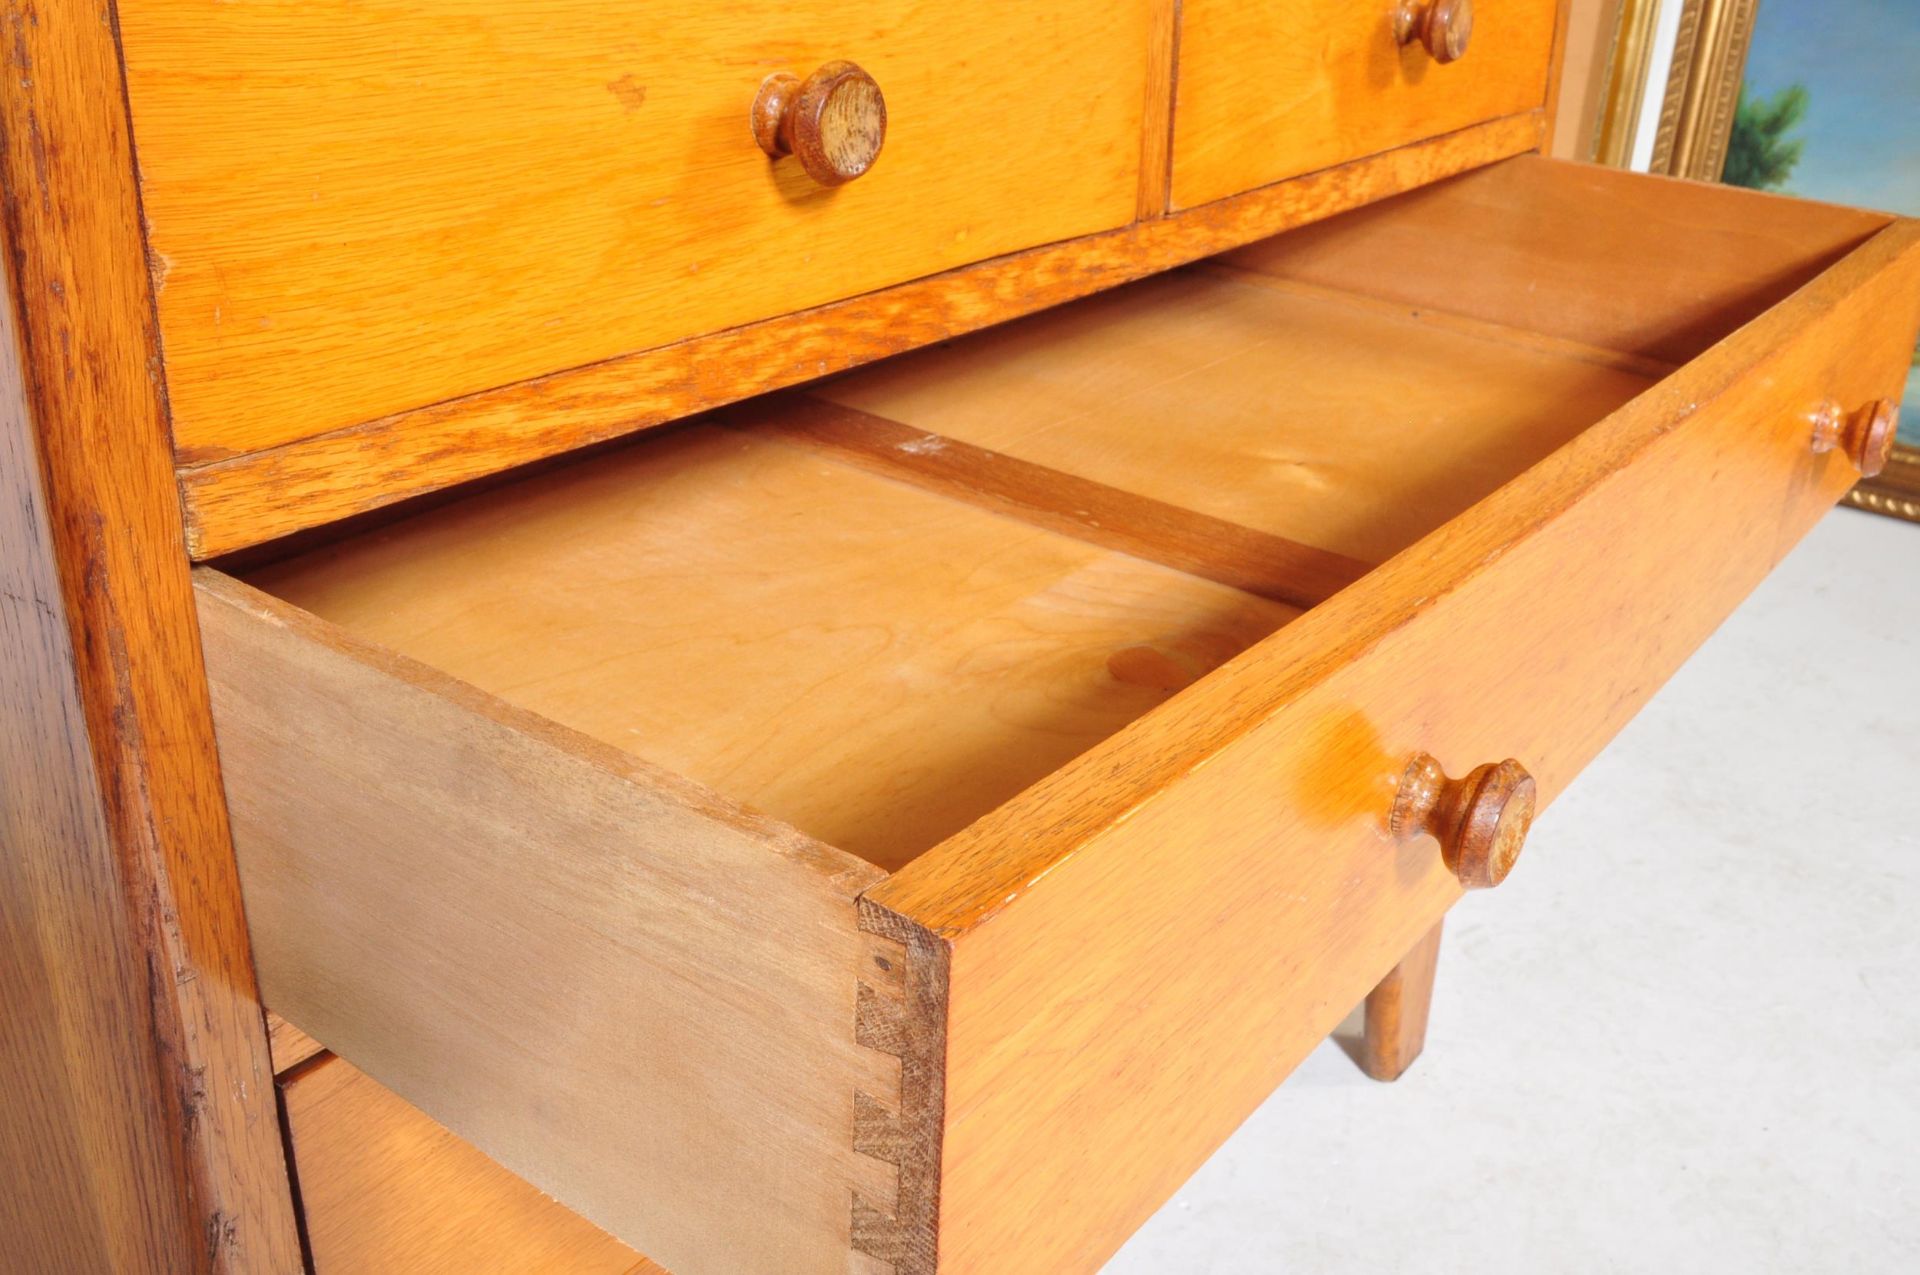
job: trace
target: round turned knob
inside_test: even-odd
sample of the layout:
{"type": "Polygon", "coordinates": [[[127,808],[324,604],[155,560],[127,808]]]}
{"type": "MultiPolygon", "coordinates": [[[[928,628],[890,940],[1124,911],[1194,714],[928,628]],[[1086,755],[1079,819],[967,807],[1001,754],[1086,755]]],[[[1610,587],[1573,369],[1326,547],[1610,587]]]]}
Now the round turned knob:
{"type": "Polygon", "coordinates": [[[1445,64],[1457,60],[1467,52],[1473,28],[1473,0],[1400,0],[1393,14],[1394,33],[1398,43],[1404,46],[1418,41],[1438,63],[1445,64]]]}
{"type": "Polygon", "coordinates": [[[1495,887],[1508,875],[1521,851],[1534,814],[1536,794],[1535,782],[1522,765],[1514,760],[1479,766],[1461,780],[1450,780],[1433,757],[1423,753],[1415,757],[1401,779],[1388,827],[1394,838],[1404,842],[1426,832],[1439,841],[1445,863],[1466,889],[1495,887]]]}
{"type": "Polygon", "coordinates": [[[874,78],[850,61],[831,61],[803,80],[787,72],[772,74],[762,84],[752,107],[752,128],[757,143],[772,157],[795,154],[805,172],[821,185],[836,186],[860,177],[873,165],[883,145],[887,120],[884,98],[874,78]]]}
{"type": "Polygon", "coordinates": [[[1814,412],[1813,450],[1818,453],[1841,449],[1865,478],[1875,477],[1883,470],[1892,453],[1898,426],[1898,406],[1890,400],[1880,398],[1848,415],[1837,403],[1827,402],[1820,405],[1814,412]]]}

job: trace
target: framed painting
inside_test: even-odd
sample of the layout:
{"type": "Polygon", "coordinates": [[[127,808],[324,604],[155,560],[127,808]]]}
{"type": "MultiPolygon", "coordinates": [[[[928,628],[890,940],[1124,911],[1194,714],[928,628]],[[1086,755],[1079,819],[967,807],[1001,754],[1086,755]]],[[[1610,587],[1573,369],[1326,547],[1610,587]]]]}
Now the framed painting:
{"type": "MultiPolygon", "coordinates": [[[[1903,214],[1920,215],[1920,21],[1920,4],[1913,0],[1762,0],[1750,24],[1750,39],[1719,175],[1725,182],[1903,214]]],[[[1859,484],[1847,503],[1920,522],[1920,354],[1908,374],[1894,457],[1880,477],[1859,484]]]]}

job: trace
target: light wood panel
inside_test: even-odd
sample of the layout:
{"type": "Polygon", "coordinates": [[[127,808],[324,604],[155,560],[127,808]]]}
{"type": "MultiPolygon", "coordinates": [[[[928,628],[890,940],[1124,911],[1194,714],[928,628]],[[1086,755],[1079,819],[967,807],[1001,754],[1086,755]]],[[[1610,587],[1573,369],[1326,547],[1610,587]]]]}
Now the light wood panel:
{"type": "Polygon", "coordinates": [[[1472,504],[1647,387],[1646,368],[1606,353],[1535,340],[1525,331],[1455,324],[1441,317],[1319,289],[1284,286],[1265,276],[1191,269],[1144,281],[947,345],[892,360],[811,391],[825,399],[1161,502],[1364,561],[1381,562],[1472,504]]]}
{"type": "Polygon", "coordinates": [[[899,865],[1026,787],[1297,615],[1298,610],[879,478],[778,440],[701,425],[467,500],[252,575],[269,592],[530,710],[698,781],[886,868],[899,865]]]}
{"type": "Polygon", "coordinates": [[[6,6],[7,73],[0,81],[0,536],[0,1090],[0,1271],[121,1273],[297,1272],[300,1257],[205,695],[163,407],[153,372],[158,362],[114,30],[98,5],[6,6]]]}
{"type": "Polygon", "coordinates": [[[476,1272],[583,1275],[666,1275],[666,1271],[513,1175],[344,1060],[332,1058],[284,1085],[286,1119],[300,1184],[307,1234],[317,1275],[472,1275],[476,1272]]]}
{"type": "Polygon", "coordinates": [[[1175,208],[1188,208],[1489,120],[1544,107],[1558,0],[1478,0],[1469,52],[1457,62],[1440,66],[1417,44],[1403,48],[1393,40],[1392,3],[1355,3],[1350,0],[1182,0],[1170,198],[1175,208]]]}
{"type": "Polygon", "coordinates": [[[180,477],[193,556],[203,560],[779,387],[788,386],[1063,302],[1539,146],[1543,117],[1531,111],[1169,218],[996,260],[884,291],[398,414],[216,463],[184,468],[180,477]]]}
{"type": "Polygon", "coordinates": [[[930,6],[899,0],[804,0],[727,5],[671,0],[635,8],[592,0],[441,0],[371,7],[348,0],[141,0],[120,14],[178,451],[187,462],[217,459],[861,293],[999,254],[1126,224],[1137,205],[1149,0],[930,6]],[[853,59],[876,78],[889,106],[886,145],[872,171],[842,188],[817,187],[792,159],[771,163],[749,135],[749,108],[763,78],[782,69],[804,76],[829,59],[853,59]]]}
{"type": "Polygon", "coordinates": [[[1369,564],[1024,461],[805,394],[775,396],[722,413],[723,421],[805,442],[870,471],[968,501],[1094,544],[1117,549],[1299,608],[1314,606],[1366,574],[1369,564]]]}
{"type": "Polygon", "coordinates": [[[1168,210],[1173,120],[1173,97],[1181,0],[1151,0],[1147,49],[1148,71],[1143,118],[1137,216],[1144,220],[1164,216],[1168,210]]]}
{"type": "Polygon", "coordinates": [[[1396,847],[1383,826],[1397,777],[1415,749],[1458,769],[1510,755],[1522,759],[1550,800],[1856,477],[1843,458],[1811,454],[1806,406],[1828,395],[1852,403],[1886,395],[1903,379],[1920,307],[1920,230],[1905,221],[1889,228],[1812,284],[1407,553],[866,893],[866,901],[951,942],[942,1159],[942,1271],[1092,1267],[1155,1208],[1430,927],[1458,891],[1430,839],[1396,847]]]}
{"type": "Polygon", "coordinates": [[[1786,297],[1886,225],[1886,215],[1603,167],[1522,156],[1311,228],[1232,252],[1222,259],[1235,267],[1492,322],[1672,364],[1684,362],[1786,297]]]}
{"type": "Polygon", "coordinates": [[[899,1062],[853,1039],[858,989],[874,959],[873,939],[859,930],[854,897],[881,875],[871,866],[729,804],[708,791],[345,634],[214,572],[196,578],[222,757],[264,996],[292,1020],[513,1171],[683,1275],[743,1270],[848,1271],[854,1199],[891,1205],[898,1170],[852,1146],[855,1109],[898,1105],[899,1062]]]}

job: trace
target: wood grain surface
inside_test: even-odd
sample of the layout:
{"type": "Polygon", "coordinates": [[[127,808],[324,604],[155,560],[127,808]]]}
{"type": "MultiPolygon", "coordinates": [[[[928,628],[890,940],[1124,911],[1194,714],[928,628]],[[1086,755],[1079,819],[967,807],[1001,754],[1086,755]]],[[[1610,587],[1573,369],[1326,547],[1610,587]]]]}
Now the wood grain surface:
{"type": "Polygon", "coordinates": [[[1417,1059],[1424,1048],[1437,965],[1442,943],[1442,923],[1438,922],[1367,995],[1364,1006],[1364,1030],[1357,1062],[1369,1077],[1383,1081],[1397,1080],[1417,1059]]]}
{"type": "Polygon", "coordinates": [[[1014,255],[866,295],[357,424],[216,463],[186,467],[180,475],[193,556],[203,560],[774,389],[818,377],[1073,299],[1537,147],[1544,117],[1533,110],[1155,222],[1014,255]]]}
{"type": "Polygon", "coordinates": [[[840,1272],[849,1268],[853,1197],[891,1204],[898,1168],[853,1148],[856,1094],[891,1110],[899,1103],[899,1062],[854,1040],[857,990],[873,959],[871,937],[859,931],[855,898],[880,872],[672,775],[369,644],[208,569],[196,581],[234,828],[265,998],[335,1051],[549,1194],[683,1275],[744,1270],[840,1272]]]}
{"type": "Polygon", "coordinates": [[[950,835],[1293,618],[1298,610],[895,482],[761,434],[696,425],[518,484],[513,484],[251,574],[254,583],[276,596],[529,710],[697,781],[885,868],[895,867],[950,835]]]}
{"type": "Polygon", "coordinates": [[[432,0],[399,6],[311,0],[235,5],[213,0],[143,0],[120,13],[177,447],[186,462],[219,459],[862,293],[992,256],[1127,224],[1137,203],[1148,0],[941,6],[837,0],[731,6],[676,0],[636,8],[587,0],[432,0]],[[802,172],[796,157],[774,163],[753,142],[748,114],[762,79],[782,69],[802,76],[831,59],[855,60],[883,86],[890,120],[884,158],[856,183],[827,191],[802,172]]]}
{"type": "Polygon", "coordinates": [[[266,1015],[271,1055],[275,1074],[281,1075],[327,1050],[319,1041],[269,1008],[266,1015]]]}
{"type": "Polygon", "coordinates": [[[1336,165],[1489,120],[1543,107],[1558,0],[1480,0],[1469,54],[1451,65],[1438,65],[1422,45],[1401,47],[1394,38],[1391,3],[1356,4],[1349,0],[1182,0],[1170,198],[1174,208],[1191,208],[1258,186],[1336,165]]]}
{"type": "Polygon", "coordinates": [[[828,382],[811,392],[833,402],[1205,516],[1362,561],[1381,562],[1467,508],[1652,383],[1642,367],[1606,353],[1534,341],[1522,328],[1465,327],[1424,309],[1373,303],[1345,292],[1288,285],[1264,275],[1195,269],[1164,275],[828,382]]]}
{"type": "Polygon", "coordinates": [[[1150,0],[1147,54],[1148,75],[1144,103],[1138,201],[1135,215],[1141,220],[1157,219],[1168,212],[1173,122],[1173,99],[1181,0],[1150,0]]]}
{"type": "Polygon", "coordinates": [[[1805,405],[1830,395],[1847,402],[1882,395],[1903,378],[1920,308],[1920,230],[1903,221],[1414,548],[867,892],[866,900],[951,943],[942,1161],[942,1271],[1093,1267],[1152,1211],[1436,921],[1459,890],[1429,840],[1396,849],[1383,826],[1395,781],[1416,749],[1461,769],[1484,757],[1521,757],[1550,801],[1855,478],[1844,457],[1810,453],[1805,405]]]}
{"type": "Polygon", "coordinates": [[[0,85],[0,226],[7,288],[0,316],[0,1012],[0,1269],[9,1272],[299,1272],[301,1263],[276,1119],[269,1061],[221,794],[162,403],[153,371],[158,359],[114,35],[99,6],[5,4],[8,70],[0,85]]]}
{"type": "Polygon", "coordinates": [[[1886,225],[1886,215],[1785,197],[1523,155],[1317,226],[1229,253],[1223,260],[1234,267],[1448,313],[1648,359],[1668,367],[1683,363],[1786,297],[1886,225]]]}
{"type": "Polygon", "coordinates": [[[1364,575],[1370,564],[1015,458],[806,394],[779,395],[723,412],[721,421],[800,440],[873,472],[963,500],[1104,547],[1112,548],[1302,609],[1315,605],[1364,575]]]}
{"type": "Polygon", "coordinates": [[[302,1073],[284,1086],[284,1105],[316,1275],[474,1275],[485,1272],[567,1275],[667,1275],[661,1268],[504,1169],[347,1062],[336,1057],[302,1073]]]}

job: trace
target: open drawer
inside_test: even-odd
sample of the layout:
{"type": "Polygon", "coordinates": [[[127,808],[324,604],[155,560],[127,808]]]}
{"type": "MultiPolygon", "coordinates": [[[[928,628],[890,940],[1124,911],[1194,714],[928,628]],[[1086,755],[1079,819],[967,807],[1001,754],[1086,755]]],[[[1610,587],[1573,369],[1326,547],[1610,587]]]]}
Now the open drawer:
{"type": "Polygon", "coordinates": [[[1174,1189],[1447,909],[1462,887],[1430,837],[1393,838],[1387,819],[1412,758],[1429,753],[1451,774],[1513,757],[1550,801],[1857,476],[1920,321],[1920,238],[1911,222],[1734,191],[1520,159],[1164,277],[478,492],[233,577],[204,568],[197,579],[223,764],[263,996],[288,1019],[514,1171],[674,1271],[1051,1271],[1092,1268],[1174,1189]]]}

